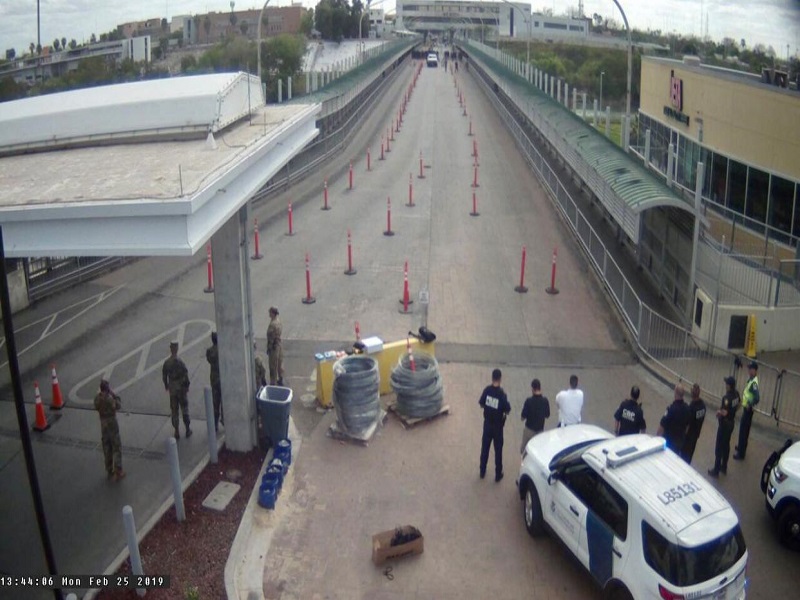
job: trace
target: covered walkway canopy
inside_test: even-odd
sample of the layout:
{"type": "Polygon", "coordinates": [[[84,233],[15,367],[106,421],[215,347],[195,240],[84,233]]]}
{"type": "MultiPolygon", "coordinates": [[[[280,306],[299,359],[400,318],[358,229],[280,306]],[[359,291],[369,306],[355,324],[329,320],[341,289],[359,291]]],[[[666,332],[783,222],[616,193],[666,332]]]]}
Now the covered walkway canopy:
{"type": "Polygon", "coordinates": [[[140,82],[74,91],[0,104],[0,220],[8,257],[67,256],[115,256],[192,255],[211,239],[215,277],[215,314],[219,340],[222,393],[226,399],[226,446],[235,451],[249,451],[257,442],[252,367],[253,337],[248,256],[249,199],[317,135],[316,120],[320,104],[263,105],[260,80],[242,72],[140,82]]]}
{"type": "Polygon", "coordinates": [[[0,216],[8,257],[62,256],[193,255],[240,207],[317,134],[315,123],[318,105],[264,106],[258,79],[242,72],[148,81],[79,90],[6,103],[0,107],[0,216]]]}

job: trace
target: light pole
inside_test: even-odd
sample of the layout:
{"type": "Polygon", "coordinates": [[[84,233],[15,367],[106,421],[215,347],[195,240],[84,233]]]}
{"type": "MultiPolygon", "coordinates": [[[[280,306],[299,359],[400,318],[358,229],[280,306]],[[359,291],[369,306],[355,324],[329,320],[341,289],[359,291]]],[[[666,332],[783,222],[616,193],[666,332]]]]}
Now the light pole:
{"type": "MultiPolygon", "coordinates": [[[[602,102],[603,80],[604,75],[604,71],[601,71],[600,76],[600,84],[599,103],[599,107],[601,114],[603,111],[602,102]]],[[[596,128],[598,125],[596,122],[595,124],[596,128]]]]}
{"type": "Polygon", "coordinates": [[[268,5],[270,0],[266,0],[260,12],[258,21],[257,30],[257,76],[261,82],[261,31],[264,12],[268,5]]]}
{"type": "Polygon", "coordinates": [[[618,0],[613,0],[620,11],[627,31],[628,43],[627,68],[626,101],[626,114],[625,131],[626,139],[625,146],[627,149],[627,129],[630,123],[631,99],[632,60],[632,44],[631,33],[627,18],[618,0]]]}
{"type": "Polygon", "coordinates": [[[366,8],[366,12],[363,12],[359,20],[359,37],[358,35],[359,43],[359,63],[363,62],[363,54],[362,47],[363,49],[362,34],[362,25],[364,16],[368,16],[369,14],[371,0],[367,0],[366,8]]]}
{"type": "MultiPolygon", "coordinates": [[[[526,75],[530,64],[530,41],[532,32],[531,29],[531,16],[529,13],[527,16],[528,34],[526,48],[527,63],[526,66],[526,75]]],[[[525,20],[525,13],[517,6],[508,0],[500,0],[503,2],[510,5],[520,13],[525,20]]],[[[499,35],[499,25],[498,27],[498,37],[499,35]]]]}

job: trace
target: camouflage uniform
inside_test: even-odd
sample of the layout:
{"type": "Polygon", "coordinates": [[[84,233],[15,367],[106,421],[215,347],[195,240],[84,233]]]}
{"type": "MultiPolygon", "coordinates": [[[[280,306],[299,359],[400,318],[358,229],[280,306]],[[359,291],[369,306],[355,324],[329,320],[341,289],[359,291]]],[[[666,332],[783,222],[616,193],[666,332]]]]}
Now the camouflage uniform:
{"type": "Polygon", "coordinates": [[[183,361],[176,356],[171,356],[163,362],[162,373],[162,379],[166,390],[168,390],[170,395],[170,404],[172,425],[175,430],[175,437],[179,438],[179,429],[178,412],[179,406],[181,411],[186,429],[186,437],[191,436],[190,419],[188,412],[188,391],[190,383],[187,369],[183,361]]]}
{"type": "Polygon", "coordinates": [[[266,367],[263,360],[261,356],[256,355],[254,360],[255,362],[255,374],[256,384],[258,388],[267,384],[266,375],[266,367]]]}
{"type": "Polygon", "coordinates": [[[284,373],[282,363],[282,344],[281,340],[282,330],[282,326],[279,318],[276,314],[271,320],[267,330],[267,347],[269,370],[269,379],[270,385],[283,385],[283,381],[284,373]]]}
{"type": "Polygon", "coordinates": [[[94,406],[100,415],[101,433],[101,440],[105,462],[105,469],[109,477],[122,473],[121,448],[121,443],[118,424],[116,418],[116,412],[121,409],[120,397],[109,389],[101,390],[94,398],[94,406]]]}
{"type": "Polygon", "coordinates": [[[212,392],[215,430],[217,431],[220,420],[224,423],[224,419],[222,406],[220,377],[219,364],[219,356],[218,345],[215,343],[206,350],[206,357],[210,367],[210,384],[212,392]]]}

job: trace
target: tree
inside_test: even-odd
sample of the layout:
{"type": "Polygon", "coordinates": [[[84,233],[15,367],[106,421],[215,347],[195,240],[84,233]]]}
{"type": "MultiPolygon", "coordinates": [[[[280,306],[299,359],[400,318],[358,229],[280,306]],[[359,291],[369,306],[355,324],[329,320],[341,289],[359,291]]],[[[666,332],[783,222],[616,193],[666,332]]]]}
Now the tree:
{"type": "Polygon", "coordinates": [[[208,15],[206,15],[203,23],[203,27],[206,35],[206,41],[207,43],[210,35],[211,26],[211,22],[210,19],[208,15]]]}
{"type": "Polygon", "coordinates": [[[243,36],[246,36],[249,28],[249,23],[245,20],[243,20],[240,24],[240,30],[243,36]]]}
{"type": "Polygon", "coordinates": [[[90,37],[90,42],[91,44],[95,44],[97,42],[97,38],[95,34],[93,32],[90,37]]]}
{"type": "Polygon", "coordinates": [[[76,40],[74,38],[70,40],[69,44],[69,48],[74,50],[78,45],[76,40]]]}
{"type": "Polygon", "coordinates": [[[301,19],[300,32],[306,36],[310,36],[314,27],[314,8],[309,8],[303,12],[301,19]]]}
{"type": "Polygon", "coordinates": [[[60,51],[61,47],[61,44],[59,39],[57,38],[55,38],[53,42],[53,47],[56,52],[60,51]]]}
{"type": "Polygon", "coordinates": [[[236,14],[232,11],[231,10],[230,16],[229,18],[232,29],[235,28],[238,18],[236,14]]]}
{"type": "Polygon", "coordinates": [[[195,70],[197,67],[197,60],[195,56],[190,54],[190,55],[182,57],[181,62],[181,72],[185,73],[191,71],[195,70]]]}
{"type": "Polygon", "coordinates": [[[29,46],[30,54],[33,55],[35,51],[36,47],[35,43],[33,42],[31,42],[29,46]]]}
{"type": "Polygon", "coordinates": [[[23,85],[17,83],[12,76],[8,76],[0,80],[0,102],[14,100],[25,97],[26,91],[23,85]]]}
{"type": "Polygon", "coordinates": [[[67,48],[67,41],[66,37],[62,37],[61,40],[61,45],[62,49],[66,50],[67,48]]]}
{"type": "Polygon", "coordinates": [[[6,51],[6,59],[9,60],[13,60],[16,56],[16,50],[13,48],[11,48],[6,51]]]}

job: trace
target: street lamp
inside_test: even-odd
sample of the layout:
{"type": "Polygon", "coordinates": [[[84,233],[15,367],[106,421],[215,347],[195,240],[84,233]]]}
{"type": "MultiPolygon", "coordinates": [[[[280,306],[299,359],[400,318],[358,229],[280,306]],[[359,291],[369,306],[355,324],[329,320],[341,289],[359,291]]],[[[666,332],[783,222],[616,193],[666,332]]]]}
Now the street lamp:
{"type": "MultiPolygon", "coordinates": [[[[599,107],[601,114],[603,110],[602,102],[603,80],[604,75],[604,71],[601,71],[600,76],[600,84],[599,103],[599,107]]],[[[597,123],[595,123],[595,126],[597,126],[597,123]]]]}
{"type": "Polygon", "coordinates": [[[369,14],[371,0],[367,0],[366,8],[366,12],[362,12],[362,14],[359,20],[359,33],[358,37],[359,41],[359,63],[361,63],[363,59],[363,53],[362,30],[362,25],[364,16],[368,16],[369,14]]]}
{"type": "Polygon", "coordinates": [[[627,137],[628,133],[627,129],[630,124],[631,98],[632,61],[632,44],[631,33],[627,18],[618,0],[613,0],[622,15],[623,20],[627,31],[628,42],[627,69],[626,100],[626,111],[625,134],[626,138],[625,145],[627,149],[627,137]]]}
{"type": "Polygon", "coordinates": [[[261,31],[264,11],[271,0],[266,0],[260,12],[258,21],[257,30],[257,76],[261,82],[261,31]]]}
{"type": "MultiPolygon", "coordinates": [[[[527,71],[530,67],[530,41],[532,32],[531,29],[531,15],[527,14],[528,34],[526,48],[527,61],[526,66],[526,77],[527,75],[527,71]]],[[[525,13],[517,6],[508,0],[500,0],[503,2],[510,5],[520,13],[525,20],[525,13]]]]}

